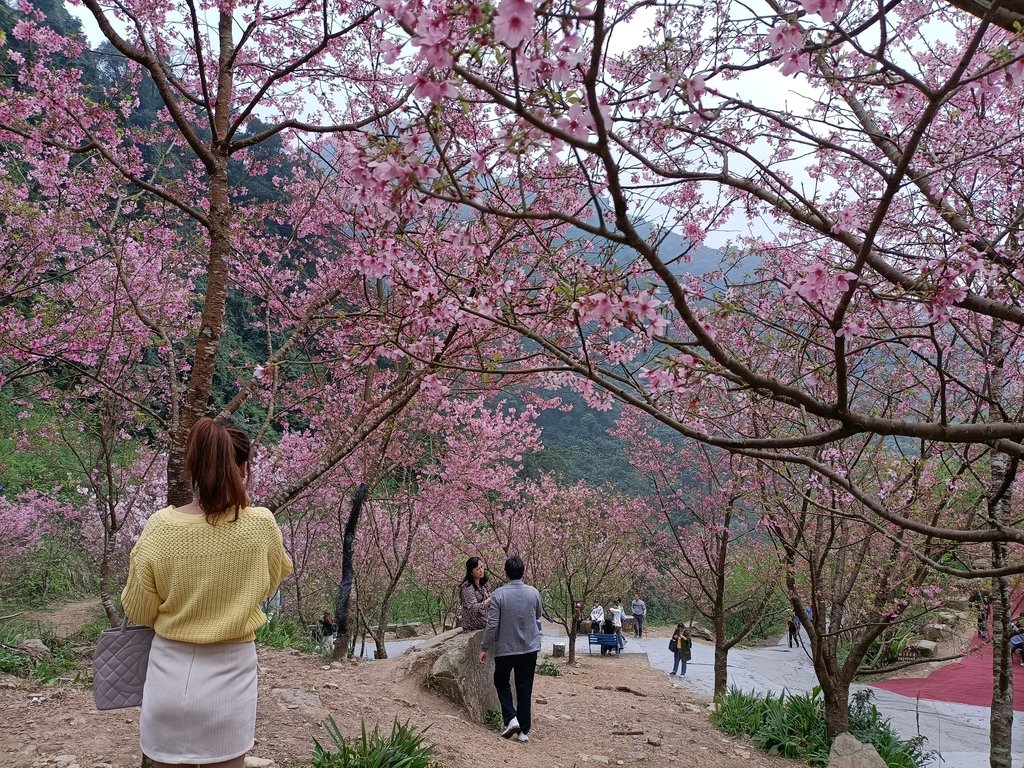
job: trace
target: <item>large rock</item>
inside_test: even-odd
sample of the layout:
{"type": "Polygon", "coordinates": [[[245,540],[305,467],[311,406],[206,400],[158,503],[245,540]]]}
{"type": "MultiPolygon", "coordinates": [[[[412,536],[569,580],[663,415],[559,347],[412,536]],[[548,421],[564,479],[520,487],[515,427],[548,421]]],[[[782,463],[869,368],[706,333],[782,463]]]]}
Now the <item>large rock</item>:
{"type": "Polygon", "coordinates": [[[919,657],[934,657],[937,650],[937,643],[930,640],[921,639],[909,644],[909,647],[912,647],[916,649],[919,657]]]}
{"type": "Polygon", "coordinates": [[[430,689],[445,697],[465,710],[471,721],[482,724],[488,710],[500,708],[493,682],[494,665],[493,658],[489,655],[485,666],[478,663],[483,630],[465,633],[460,630],[452,630],[430,639],[405,653],[396,671],[396,677],[411,676],[418,678],[430,689]]]}
{"type": "Polygon", "coordinates": [[[693,622],[683,623],[689,630],[691,637],[704,640],[710,642],[714,642],[714,635],[707,629],[700,625],[693,622]]]}
{"type": "Polygon", "coordinates": [[[832,744],[827,768],[887,768],[887,764],[879,755],[873,745],[861,743],[854,737],[848,733],[842,733],[837,736],[832,744]]]}
{"type": "Polygon", "coordinates": [[[952,627],[946,624],[938,623],[925,625],[922,635],[923,634],[926,639],[938,641],[952,637],[953,633],[952,627]]]}
{"type": "Polygon", "coordinates": [[[414,623],[397,625],[395,632],[397,638],[402,639],[410,638],[419,636],[422,625],[422,623],[414,623]]]}

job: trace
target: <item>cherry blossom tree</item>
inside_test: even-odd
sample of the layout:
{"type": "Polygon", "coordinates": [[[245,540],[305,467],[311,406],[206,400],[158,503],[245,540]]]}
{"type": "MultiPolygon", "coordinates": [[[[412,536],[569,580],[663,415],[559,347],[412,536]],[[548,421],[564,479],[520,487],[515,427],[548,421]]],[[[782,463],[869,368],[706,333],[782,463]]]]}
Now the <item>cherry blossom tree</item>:
{"type": "Polygon", "coordinates": [[[690,606],[711,625],[714,636],[714,694],[717,699],[726,694],[729,651],[763,622],[781,586],[781,571],[776,551],[762,523],[765,514],[759,508],[756,482],[752,476],[753,462],[690,442],[681,446],[660,439],[652,432],[655,422],[628,412],[618,421],[615,434],[620,437],[632,463],[649,481],[653,490],[647,503],[658,513],[647,525],[647,540],[650,552],[673,591],[681,592],[690,606]]]}
{"type": "MultiPolygon", "coordinates": [[[[491,15],[476,3],[387,4],[394,44],[405,47],[419,83],[419,119],[408,131],[429,131],[434,151],[414,156],[381,146],[375,156],[427,165],[436,176],[421,191],[474,213],[464,227],[473,241],[488,244],[473,277],[446,284],[464,310],[522,335],[534,344],[535,359],[491,366],[498,373],[541,367],[582,377],[575,385],[602,407],[602,391],[640,409],[687,437],[751,457],[806,466],[855,499],[866,520],[964,544],[992,543],[995,556],[968,575],[1004,578],[1024,567],[1002,557],[999,542],[1023,542],[1019,520],[1004,514],[1022,449],[1019,242],[1024,54],[1012,16],[1019,8],[970,3],[878,4],[837,2],[639,6],[615,2],[539,5],[508,0],[491,15]],[[920,457],[958,450],[975,466],[992,469],[983,487],[991,507],[962,526],[938,527],[883,503],[871,487],[858,488],[817,450],[857,436],[914,443],[920,457]],[[740,233],[711,272],[694,276],[686,269],[710,234],[736,227],[740,233]],[[773,418],[734,424],[733,415],[761,405],[773,418]]],[[[1009,765],[1008,734],[993,739],[993,765],[1009,765]]],[[[995,708],[1005,714],[1007,670],[1001,661],[995,708]]]]}
{"type": "Polygon", "coordinates": [[[515,542],[527,568],[527,577],[542,593],[545,610],[568,634],[568,663],[575,662],[577,628],[574,607],[575,602],[588,607],[593,600],[608,601],[622,597],[639,579],[652,574],[640,538],[650,512],[639,500],[617,494],[611,490],[578,483],[571,486],[562,485],[554,478],[546,476],[524,489],[523,505],[510,511],[515,527],[515,542]]]}
{"type": "MultiPolygon", "coordinates": [[[[893,524],[865,524],[866,515],[856,513],[857,499],[836,489],[806,467],[772,464],[760,476],[760,499],[766,526],[778,548],[785,567],[785,587],[793,610],[808,633],[810,653],[823,696],[828,730],[832,736],[847,730],[849,685],[861,671],[870,649],[885,632],[903,623],[923,623],[928,613],[942,607],[956,592],[956,582],[935,572],[914,553],[937,559],[950,552],[949,543],[909,531],[893,524]]],[[[950,522],[966,501],[964,487],[950,483],[937,462],[921,461],[909,470],[887,450],[849,451],[831,458],[865,486],[871,485],[893,508],[917,509],[937,524],[950,522]]],[[[817,451],[837,451],[830,446],[817,451]]]]}

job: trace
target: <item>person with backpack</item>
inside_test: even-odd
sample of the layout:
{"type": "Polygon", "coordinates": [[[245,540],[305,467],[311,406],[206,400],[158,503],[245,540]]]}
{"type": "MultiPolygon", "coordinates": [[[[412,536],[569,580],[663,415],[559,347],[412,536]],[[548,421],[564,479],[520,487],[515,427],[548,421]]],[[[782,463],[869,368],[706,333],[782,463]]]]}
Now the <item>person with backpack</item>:
{"type": "Polygon", "coordinates": [[[673,654],[673,668],[669,675],[676,675],[678,670],[679,676],[685,676],[686,672],[687,662],[691,659],[692,645],[692,640],[688,629],[680,622],[676,627],[669,644],[669,649],[673,654]]]}

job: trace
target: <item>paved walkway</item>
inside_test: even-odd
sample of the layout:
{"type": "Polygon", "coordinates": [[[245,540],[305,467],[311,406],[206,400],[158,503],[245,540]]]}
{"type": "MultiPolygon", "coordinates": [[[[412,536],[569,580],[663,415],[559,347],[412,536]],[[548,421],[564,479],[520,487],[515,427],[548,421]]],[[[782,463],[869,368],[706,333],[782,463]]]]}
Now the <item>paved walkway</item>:
{"type": "MultiPolygon", "coordinates": [[[[872,687],[873,701],[884,716],[890,718],[896,731],[907,738],[920,734],[927,738],[927,748],[937,751],[942,759],[932,764],[936,768],[982,768],[988,764],[988,708],[954,703],[918,700],[872,687]]],[[[776,646],[731,651],[729,655],[728,683],[742,690],[777,693],[783,690],[799,693],[809,692],[817,681],[810,659],[802,649],[789,649],[785,637],[776,646]]],[[[672,684],[685,686],[696,692],[711,696],[713,692],[713,646],[696,640],[685,678],[668,677],[672,684]]],[[[645,653],[651,667],[668,673],[673,665],[666,638],[628,639],[624,653],[645,653]]],[[[1017,716],[1013,727],[1014,760],[1016,766],[1024,756],[1024,718],[1017,716]]],[[[553,642],[564,642],[566,637],[544,631],[545,650],[549,650],[553,642]]],[[[577,639],[577,653],[587,653],[586,637],[577,639]]]]}
{"type": "MultiPolygon", "coordinates": [[[[936,768],[982,768],[988,764],[988,708],[947,702],[919,700],[871,687],[874,702],[901,735],[908,738],[920,734],[927,738],[927,748],[937,751],[942,759],[932,764],[936,768]]],[[[810,659],[802,649],[789,649],[784,637],[777,646],[736,650],[729,654],[728,682],[742,690],[777,693],[783,690],[799,693],[809,692],[817,682],[810,659]]],[[[713,646],[696,640],[685,677],[668,677],[673,662],[666,638],[628,638],[624,654],[646,654],[651,667],[665,672],[672,684],[685,686],[695,692],[710,696],[713,692],[713,646]]],[[[1024,717],[1017,716],[1013,727],[1014,763],[1019,766],[1024,755],[1024,717]]],[[[567,638],[547,625],[542,636],[544,652],[550,652],[554,642],[567,642],[567,638]]],[[[386,642],[389,657],[395,657],[420,640],[386,642]]],[[[577,655],[586,655],[588,648],[585,635],[577,638],[577,655]]],[[[607,663],[614,664],[614,657],[606,657],[607,663]]],[[[990,685],[987,679],[979,684],[990,685]]],[[[858,690],[868,686],[853,686],[858,690]]]]}

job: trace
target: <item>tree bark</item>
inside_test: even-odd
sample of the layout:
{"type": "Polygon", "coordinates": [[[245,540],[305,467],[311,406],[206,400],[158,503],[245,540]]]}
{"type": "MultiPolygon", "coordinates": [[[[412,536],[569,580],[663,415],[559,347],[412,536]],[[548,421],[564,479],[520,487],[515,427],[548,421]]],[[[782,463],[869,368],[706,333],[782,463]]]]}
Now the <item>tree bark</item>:
{"type": "Polygon", "coordinates": [[[364,483],[359,485],[354,496],[351,510],[345,526],[342,547],[342,575],[336,600],[335,615],[338,627],[338,638],[333,651],[333,660],[343,660],[348,652],[349,643],[354,639],[354,633],[349,630],[350,601],[354,580],[354,540],[362,507],[368,494],[368,486],[364,483]]]}
{"type": "Polygon", "coordinates": [[[830,739],[834,739],[837,735],[849,731],[849,694],[850,682],[840,678],[824,679],[819,678],[824,704],[825,713],[826,731],[830,739]]]}
{"type": "Polygon", "coordinates": [[[727,643],[725,627],[725,606],[726,574],[729,538],[732,510],[731,505],[726,513],[723,526],[719,534],[717,561],[715,565],[714,616],[715,653],[714,658],[714,700],[719,701],[723,700],[726,694],[729,646],[727,643]]]}
{"type": "MultiPolygon", "coordinates": [[[[1013,688],[1012,661],[1009,648],[1010,588],[1008,576],[993,578],[993,690],[990,714],[990,768],[1011,768],[1012,727],[1013,721],[1013,688]]],[[[996,526],[1004,523],[1009,493],[1007,470],[1008,456],[993,448],[990,461],[990,489],[988,505],[991,522],[996,526]]],[[[1002,324],[999,320],[993,322],[991,333],[989,387],[990,402],[998,403],[1004,394],[1005,374],[1003,365],[1006,353],[1002,324]]],[[[992,568],[999,568],[1006,565],[1007,554],[1005,542],[992,543],[992,568]]],[[[989,421],[1004,420],[1001,412],[993,406],[989,414],[989,421]]]]}
{"type": "Polygon", "coordinates": [[[113,557],[116,532],[105,530],[102,557],[100,567],[100,600],[105,612],[110,627],[117,627],[121,622],[121,615],[115,606],[110,592],[111,578],[111,562],[113,557]]]}
{"type": "Polygon", "coordinates": [[[721,701],[727,693],[727,668],[728,650],[721,641],[722,636],[716,626],[716,634],[714,656],[714,700],[721,701]]]}
{"type": "Polygon", "coordinates": [[[230,149],[228,137],[230,113],[232,103],[234,66],[233,18],[230,11],[221,11],[219,18],[219,63],[217,93],[210,143],[211,159],[207,166],[209,203],[208,226],[209,249],[206,273],[207,282],[202,313],[188,385],[178,423],[172,436],[168,461],[168,503],[176,506],[188,504],[193,498],[191,486],[184,476],[184,454],[187,437],[198,419],[205,414],[212,392],[217,350],[222,335],[229,281],[227,263],[231,251],[233,210],[231,204],[228,172],[230,149]]]}

